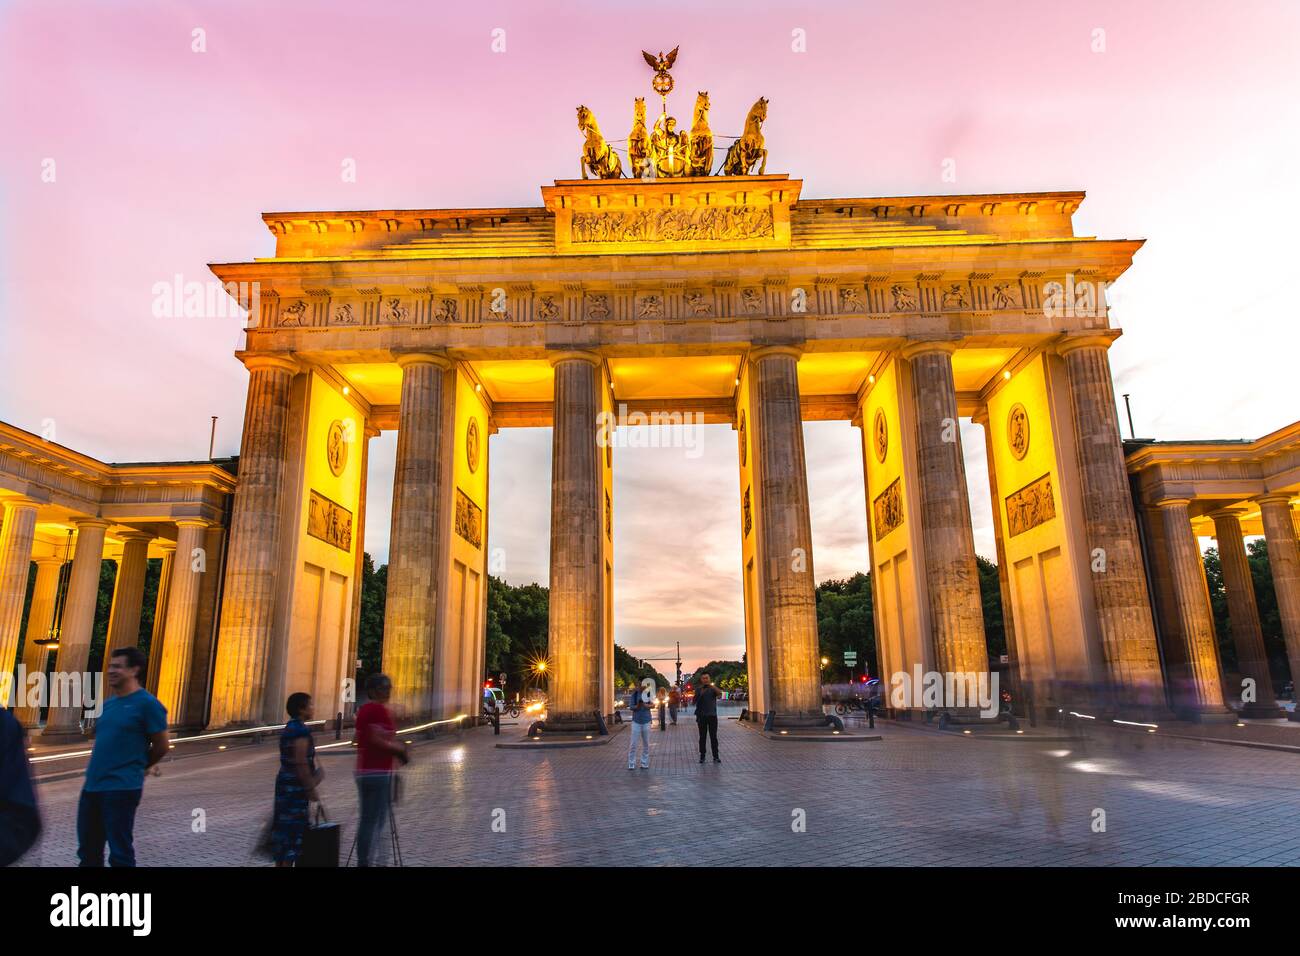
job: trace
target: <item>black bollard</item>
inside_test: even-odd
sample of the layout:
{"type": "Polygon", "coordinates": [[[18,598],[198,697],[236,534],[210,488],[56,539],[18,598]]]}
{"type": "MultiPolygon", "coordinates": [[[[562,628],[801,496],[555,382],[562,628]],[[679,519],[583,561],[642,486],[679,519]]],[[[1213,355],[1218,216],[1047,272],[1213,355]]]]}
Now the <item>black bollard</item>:
{"type": "Polygon", "coordinates": [[[343,725],[343,716],[342,712],[337,712],[334,721],[335,741],[341,740],[342,729],[343,725]]]}

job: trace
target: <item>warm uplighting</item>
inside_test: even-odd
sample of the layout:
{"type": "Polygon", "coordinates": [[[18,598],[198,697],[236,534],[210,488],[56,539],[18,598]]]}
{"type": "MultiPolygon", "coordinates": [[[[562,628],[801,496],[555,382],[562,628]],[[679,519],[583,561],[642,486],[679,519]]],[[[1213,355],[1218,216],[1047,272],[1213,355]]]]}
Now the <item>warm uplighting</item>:
{"type": "Polygon", "coordinates": [[[342,392],[345,397],[350,394],[350,387],[345,385],[342,390],[342,392]]]}
{"type": "Polygon", "coordinates": [[[874,374],[868,374],[868,380],[869,384],[874,384],[876,380],[874,374]]]}
{"type": "Polygon", "coordinates": [[[1003,374],[1004,380],[1008,381],[1012,378],[1012,373],[1007,369],[1003,374]]]}
{"type": "Polygon", "coordinates": [[[475,388],[475,392],[482,393],[483,388],[481,383],[476,383],[475,388]]]}
{"type": "Polygon", "coordinates": [[[823,667],[829,665],[829,659],[823,655],[820,662],[823,667]]]}

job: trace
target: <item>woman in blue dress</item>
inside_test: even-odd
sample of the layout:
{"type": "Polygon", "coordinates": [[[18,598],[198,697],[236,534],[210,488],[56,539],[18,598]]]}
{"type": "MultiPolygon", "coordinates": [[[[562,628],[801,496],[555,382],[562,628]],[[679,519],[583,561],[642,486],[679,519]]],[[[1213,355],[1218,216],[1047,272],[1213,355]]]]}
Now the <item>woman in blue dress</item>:
{"type": "Polygon", "coordinates": [[[306,724],[314,715],[312,698],[308,694],[299,692],[289,696],[286,707],[290,719],[282,731],[280,742],[280,767],[275,784],[274,814],[271,831],[271,848],[277,867],[293,866],[297,861],[305,832],[309,824],[309,803],[318,802],[316,787],[323,775],[315,765],[315,750],[313,736],[306,724]]]}

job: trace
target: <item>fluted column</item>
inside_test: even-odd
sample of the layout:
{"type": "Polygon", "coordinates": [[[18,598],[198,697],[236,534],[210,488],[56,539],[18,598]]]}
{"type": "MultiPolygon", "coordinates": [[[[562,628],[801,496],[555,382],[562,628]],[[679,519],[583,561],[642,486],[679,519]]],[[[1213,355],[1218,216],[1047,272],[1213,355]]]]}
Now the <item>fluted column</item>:
{"type": "Polygon", "coordinates": [[[214,523],[204,530],[204,540],[206,571],[201,576],[187,695],[181,709],[170,716],[177,725],[187,727],[202,727],[204,723],[212,672],[218,591],[221,581],[221,570],[225,538],[225,528],[214,523]]]}
{"type": "Polygon", "coordinates": [[[1277,717],[1283,715],[1276,703],[1258,611],[1252,577],[1246,553],[1240,519],[1244,509],[1222,509],[1211,515],[1214,523],[1229,612],[1231,630],[1237,653],[1238,667],[1243,677],[1252,679],[1255,684],[1255,701],[1243,704],[1243,715],[1257,717],[1277,717]]]}
{"type": "Polygon", "coordinates": [[[1159,502],[1184,645],[1186,671],[1182,676],[1187,683],[1183,690],[1197,711],[1207,714],[1225,713],[1218,650],[1203,562],[1190,520],[1188,499],[1166,499],[1159,502]]]}
{"type": "Polygon", "coordinates": [[[568,351],[552,358],[554,373],[549,630],[548,649],[554,665],[549,683],[551,721],[586,720],[602,709],[599,691],[601,648],[601,582],[602,488],[598,441],[598,414],[601,408],[599,355],[568,351]]]}
{"type": "MultiPolygon", "coordinates": [[[[48,647],[36,641],[46,640],[49,636],[56,607],[62,559],[56,557],[36,558],[37,572],[25,635],[22,662],[25,675],[43,674],[47,663],[48,647]]],[[[39,721],[39,706],[29,708],[25,703],[26,682],[16,684],[18,699],[14,716],[26,727],[34,727],[39,721]]]]}
{"type": "Polygon", "coordinates": [[[403,372],[397,450],[394,480],[383,650],[383,669],[394,683],[390,706],[397,715],[410,720],[428,716],[432,710],[432,678],[439,576],[439,531],[448,518],[441,511],[445,447],[443,431],[444,373],[451,365],[445,356],[427,353],[401,355],[397,361],[403,372]]]}
{"type": "Polygon", "coordinates": [[[167,609],[175,557],[175,544],[165,541],[161,546],[163,552],[157,589],[148,658],[148,667],[146,688],[156,696],[165,634],[167,609]]]}
{"type": "Polygon", "coordinates": [[[997,480],[993,442],[990,424],[988,406],[983,406],[972,420],[981,426],[985,436],[986,458],[992,507],[993,524],[1003,624],[1014,696],[1028,706],[1031,698],[1023,697],[1019,658],[1015,637],[1014,613],[1009,580],[1009,568],[1007,564],[1003,521],[1004,511],[997,480]]]}
{"type": "MultiPolygon", "coordinates": [[[[298,366],[287,358],[260,356],[246,359],[250,374],[237,483],[232,512],[230,539],[216,661],[210,723],[214,727],[256,724],[261,722],[275,614],[276,590],[281,544],[291,386],[298,366]]],[[[177,559],[184,564],[189,558],[182,553],[177,559]]]]}
{"type": "MultiPolygon", "coordinates": [[[[112,652],[123,647],[138,645],[144,592],[148,547],[154,535],[144,532],[128,532],[121,535],[124,543],[122,557],[118,564],[113,600],[103,656],[103,671],[106,676],[112,652]]],[[[112,693],[105,682],[105,694],[112,693]]]]}
{"type": "MultiPolygon", "coordinates": [[[[3,523],[0,527],[0,675],[13,671],[21,635],[22,619],[30,568],[37,512],[37,502],[26,498],[15,498],[4,501],[3,523]]],[[[7,701],[0,699],[1,706],[7,701]]]]}
{"type": "Polygon", "coordinates": [[[167,710],[170,722],[177,726],[181,720],[192,670],[194,637],[201,583],[205,573],[215,573],[215,569],[198,570],[207,563],[199,560],[196,551],[203,548],[207,521],[198,519],[181,519],[176,521],[178,531],[175,563],[173,568],[158,685],[157,697],[167,710]]]}
{"type": "MultiPolygon", "coordinates": [[[[73,519],[78,530],[63,614],[59,648],[56,659],[55,672],[63,677],[63,686],[80,689],[90,676],[87,672],[90,645],[97,602],[105,533],[110,523],[98,518],[73,519]]],[[[85,709],[82,700],[54,699],[60,692],[61,680],[52,681],[50,707],[42,738],[49,743],[80,739],[79,722],[85,709]]]]}
{"type": "Polygon", "coordinates": [[[1266,545],[1292,680],[1300,686],[1300,550],[1297,546],[1297,537],[1291,517],[1288,494],[1262,496],[1256,500],[1260,507],[1266,545]]]}
{"type": "Polygon", "coordinates": [[[1073,416],[1086,541],[1090,554],[1092,586],[1109,680],[1123,703],[1162,706],[1162,677],[1153,620],[1119,429],[1108,357],[1109,338],[1094,336],[1067,339],[1058,349],[1066,366],[1073,416]]]}
{"type": "Polygon", "coordinates": [[[761,486],[756,500],[762,512],[756,525],[761,537],[763,604],[770,710],[781,716],[819,716],[822,712],[815,587],[806,464],[797,373],[799,349],[772,345],[752,351],[749,357],[756,474],[761,486]]]}
{"type": "Polygon", "coordinates": [[[952,364],[953,343],[918,343],[904,350],[903,357],[911,363],[912,395],[916,416],[917,485],[932,633],[939,670],[952,673],[979,673],[988,671],[988,656],[962,448],[952,364]]]}

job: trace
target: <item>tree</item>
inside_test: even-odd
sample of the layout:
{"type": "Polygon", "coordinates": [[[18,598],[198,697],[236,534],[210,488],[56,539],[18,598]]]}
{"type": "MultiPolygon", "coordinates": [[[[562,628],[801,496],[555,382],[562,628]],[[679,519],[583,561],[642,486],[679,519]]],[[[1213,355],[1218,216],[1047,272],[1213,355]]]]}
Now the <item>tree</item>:
{"type": "MultiPolygon", "coordinates": [[[[1245,546],[1270,674],[1275,686],[1280,686],[1285,682],[1289,667],[1265,540],[1259,537],[1245,546]]],[[[1212,546],[1203,554],[1203,560],[1222,672],[1236,672],[1240,667],[1230,617],[1220,552],[1212,546]]]]}
{"type": "Polygon", "coordinates": [[[386,597],[386,581],[388,566],[384,565],[376,569],[369,553],[363,553],[361,608],[358,633],[357,656],[361,661],[361,675],[366,676],[382,670],[382,652],[386,597]]]}
{"type": "Polygon", "coordinates": [[[854,651],[857,655],[857,665],[859,675],[875,669],[877,660],[874,629],[872,596],[870,575],[859,572],[845,580],[828,580],[821,583],[816,590],[819,653],[829,661],[822,673],[823,681],[835,683],[848,681],[851,669],[844,663],[844,651],[854,651]]]}
{"type": "Polygon", "coordinates": [[[984,627],[988,655],[996,657],[1008,653],[1006,639],[998,564],[978,555],[976,559],[980,588],[984,627]]]}

